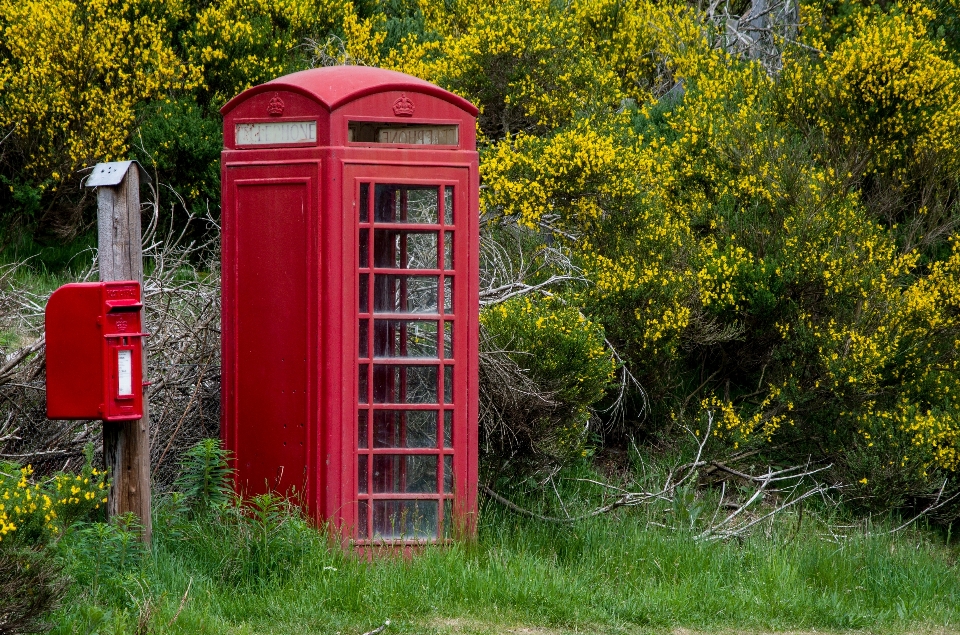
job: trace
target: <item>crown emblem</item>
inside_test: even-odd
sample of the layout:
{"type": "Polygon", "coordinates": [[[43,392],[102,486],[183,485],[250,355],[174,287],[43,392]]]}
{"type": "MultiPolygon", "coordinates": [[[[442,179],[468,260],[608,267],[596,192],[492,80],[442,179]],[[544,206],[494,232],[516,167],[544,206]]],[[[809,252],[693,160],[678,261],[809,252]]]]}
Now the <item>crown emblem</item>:
{"type": "Polygon", "coordinates": [[[415,108],[413,101],[404,94],[402,94],[393,104],[393,111],[397,117],[398,116],[408,117],[413,116],[415,108]]]}
{"type": "Polygon", "coordinates": [[[267,109],[268,114],[272,116],[279,116],[283,114],[285,106],[281,98],[277,94],[276,93],[269,103],[267,109]]]}

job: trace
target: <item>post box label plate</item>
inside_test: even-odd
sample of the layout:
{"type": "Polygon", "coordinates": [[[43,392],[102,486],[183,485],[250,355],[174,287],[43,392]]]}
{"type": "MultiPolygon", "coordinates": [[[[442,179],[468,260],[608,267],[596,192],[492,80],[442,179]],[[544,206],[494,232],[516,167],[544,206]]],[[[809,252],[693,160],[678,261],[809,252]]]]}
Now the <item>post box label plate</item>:
{"type": "Polygon", "coordinates": [[[237,123],[235,129],[236,145],[266,145],[316,143],[316,121],[281,121],[277,122],[237,123]]]}
{"type": "Polygon", "coordinates": [[[118,396],[130,396],[133,394],[132,387],[132,351],[128,349],[122,349],[118,351],[118,396]]]}

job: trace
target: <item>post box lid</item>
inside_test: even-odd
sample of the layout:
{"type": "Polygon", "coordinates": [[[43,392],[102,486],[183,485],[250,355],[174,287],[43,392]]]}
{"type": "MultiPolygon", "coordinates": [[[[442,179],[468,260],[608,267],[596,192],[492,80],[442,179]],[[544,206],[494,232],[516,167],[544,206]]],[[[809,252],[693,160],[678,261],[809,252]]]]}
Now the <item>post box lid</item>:
{"type": "Polygon", "coordinates": [[[451,103],[473,116],[478,115],[478,109],[466,99],[423,80],[400,72],[377,68],[360,66],[337,66],[304,70],[283,76],[247,90],[229,101],[220,111],[223,116],[251,96],[267,91],[274,91],[281,88],[301,93],[319,102],[331,111],[351,101],[370,94],[396,90],[407,90],[430,95],[451,103]]]}

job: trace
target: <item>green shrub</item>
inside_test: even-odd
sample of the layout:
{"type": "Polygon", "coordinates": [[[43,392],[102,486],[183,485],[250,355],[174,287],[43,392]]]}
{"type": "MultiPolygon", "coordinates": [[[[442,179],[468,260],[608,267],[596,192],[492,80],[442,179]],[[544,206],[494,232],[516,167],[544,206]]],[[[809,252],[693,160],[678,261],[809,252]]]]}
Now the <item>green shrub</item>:
{"type": "MultiPolygon", "coordinates": [[[[558,298],[512,298],[483,310],[480,319],[484,332],[484,348],[493,355],[502,354],[509,358],[534,385],[532,389],[539,393],[542,409],[531,408],[529,404],[499,404],[500,410],[514,410],[502,413],[512,432],[528,439],[534,452],[556,457],[571,456],[582,453],[591,414],[590,406],[603,398],[616,376],[617,363],[605,343],[602,327],[586,319],[577,309],[564,305],[558,298]]],[[[506,391],[530,391],[522,386],[503,386],[506,391]]]]}

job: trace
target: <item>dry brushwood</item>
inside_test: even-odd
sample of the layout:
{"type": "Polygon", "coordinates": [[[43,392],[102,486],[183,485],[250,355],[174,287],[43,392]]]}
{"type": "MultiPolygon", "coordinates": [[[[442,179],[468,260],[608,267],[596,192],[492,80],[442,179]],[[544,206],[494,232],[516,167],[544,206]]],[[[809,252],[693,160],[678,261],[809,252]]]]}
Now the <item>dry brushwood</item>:
{"type": "MultiPolygon", "coordinates": [[[[754,488],[738,502],[731,502],[726,495],[726,481],[722,481],[719,501],[712,517],[693,538],[698,541],[708,541],[741,537],[763,522],[811,497],[824,495],[831,487],[813,479],[814,475],[827,471],[831,466],[814,467],[810,464],[777,470],[768,470],[765,474],[753,475],[730,468],[722,463],[703,459],[704,451],[711,436],[713,421],[712,413],[708,413],[707,427],[701,438],[688,431],[697,440],[697,453],[693,462],[670,469],[661,485],[655,488],[637,491],[590,479],[572,479],[599,486],[605,493],[605,501],[594,509],[572,516],[566,511],[568,507],[559,500],[566,516],[553,516],[541,514],[520,506],[494,491],[489,485],[480,485],[484,492],[491,498],[515,512],[544,522],[573,523],[608,513],[620,508],[663,503],[662,510],[674,511],[688,503],[683,500],[683,495],[700,481],[700,469],[709,466],[722,466],[719,470],[750,484],[754,488]],[[756,513],[757,505],[767,499],[773,502],[761,513],[756,513]],[[722,509],[732,509],[727,513],[720,518],[722,509]]],[[[667,526],[661,523],[652,522],[659,526],[667,526]]]]}
{"type": "MultiPolygon", "coordinates": [[[[186,218],[175,231],[173,218],[184,216],[185,202],[172,192],[174,203],[162,209],[158,190],[151,190],[150,201],[142,206],[147,225],[143,232],[145,327],[151,335],[146,341],[148,360],[147,394],[151,403],[151,436],[153,479],[162,488],[169,486],[176,477],[177,455],[203,437],[218,436],[219,424],[220,345],[219,228],[212,218],[186,218]],[[207,240],[201,244],[186,239],[195,223],[205,223],[207,240]]],[[[29,263],[19,263],[0,270],[0,328],[16,345],[2,347],[0,378],[0,459],[33,464],[40,473],[77,466],[82,460],[84,444],[93,443],[99,448],[102,441],[99,421],[52,421],[45,419],[43,312],[48,294],[18,283],[17,270],[29,263]]],[[[90,252],[90,266],[78,280],[96,280],[96,253],[90,252]]]]}

